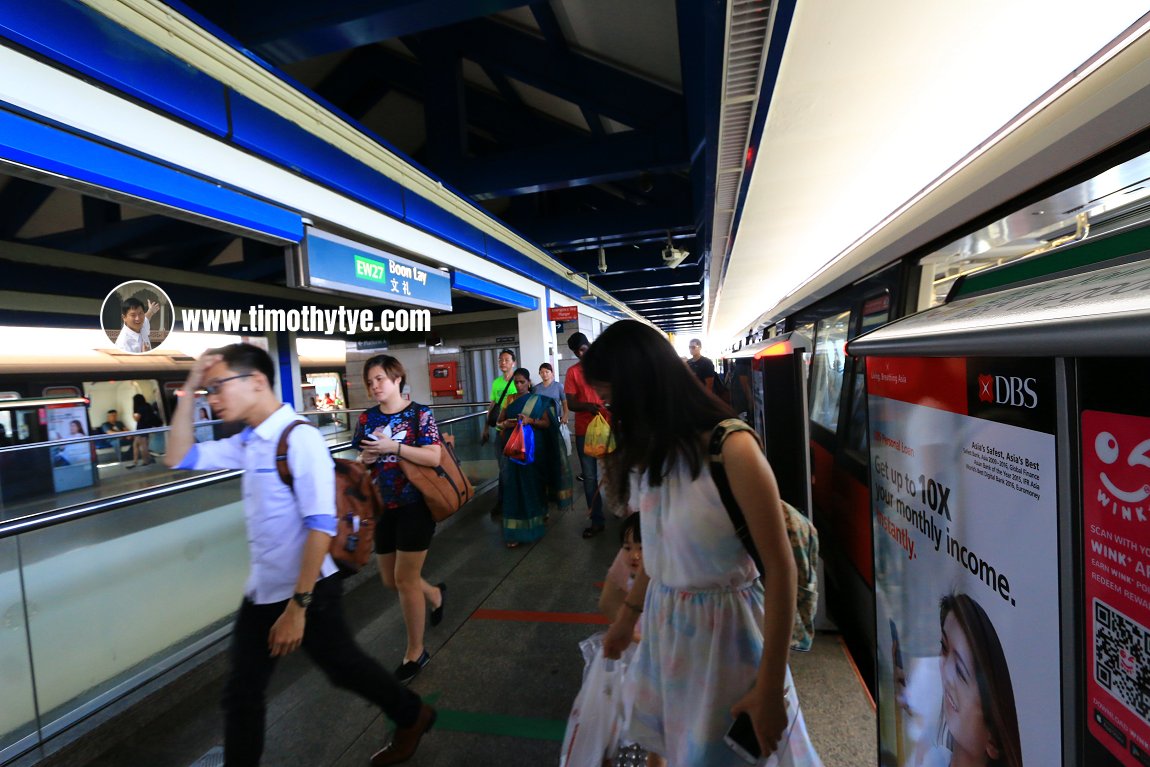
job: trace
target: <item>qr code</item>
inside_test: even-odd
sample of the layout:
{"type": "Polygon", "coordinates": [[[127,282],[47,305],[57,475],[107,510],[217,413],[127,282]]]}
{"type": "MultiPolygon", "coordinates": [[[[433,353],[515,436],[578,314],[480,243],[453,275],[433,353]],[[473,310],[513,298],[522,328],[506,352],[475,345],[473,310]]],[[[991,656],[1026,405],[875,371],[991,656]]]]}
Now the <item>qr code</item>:
{"type": "Polygon", "coordinates": [[[1094,612],[1094,658],[1095,678],[1098,683],[1145,722],[1150,722],[1150,630],[1132,620],[1096,598],[1093,602],[1094,612]]]}

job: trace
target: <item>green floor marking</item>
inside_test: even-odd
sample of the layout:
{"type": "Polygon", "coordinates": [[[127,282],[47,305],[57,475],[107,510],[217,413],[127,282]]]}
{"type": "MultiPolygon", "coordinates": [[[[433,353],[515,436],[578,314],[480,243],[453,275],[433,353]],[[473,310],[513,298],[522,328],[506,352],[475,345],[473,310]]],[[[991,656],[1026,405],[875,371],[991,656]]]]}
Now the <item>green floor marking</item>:
{"type": "MultiPolygon", "coordinates": [[[[557,720],[510,716],[494,714],[438,709],[434,730],[441,730],[516,737],[521,738],[562,742],[566,732],[567,720],[557,720]]],[[[422,696],[424,702],[434,707],[442,695],[442,691],[435,691],[422,696]]]]}

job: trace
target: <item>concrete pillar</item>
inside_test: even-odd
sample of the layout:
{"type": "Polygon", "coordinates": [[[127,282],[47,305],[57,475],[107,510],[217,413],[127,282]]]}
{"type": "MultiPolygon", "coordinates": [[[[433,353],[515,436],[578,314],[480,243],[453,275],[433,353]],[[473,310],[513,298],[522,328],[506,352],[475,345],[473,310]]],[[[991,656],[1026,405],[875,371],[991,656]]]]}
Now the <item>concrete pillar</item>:
{"type": "Polygon", "coordinates": [[[538,370],[541,363],[548,362],[556,368],[556,342],[553,323],[548,320],[546,302],[535,311],[520,312],[517,317],[518,322],[519,356],[518,365],[530,371],[533,383],[539,381],[538,370]]]}

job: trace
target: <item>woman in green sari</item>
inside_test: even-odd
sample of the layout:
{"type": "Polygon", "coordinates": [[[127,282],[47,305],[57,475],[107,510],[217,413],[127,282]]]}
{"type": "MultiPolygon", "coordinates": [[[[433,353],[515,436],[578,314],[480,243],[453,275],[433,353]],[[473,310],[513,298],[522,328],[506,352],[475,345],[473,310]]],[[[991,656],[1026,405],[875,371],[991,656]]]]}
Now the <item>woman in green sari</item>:
{"type": "Polygon", "coordinates": [[[559,510],[569,509],[572,501],[570,469],[560,442],[559,421],[551,398],[531,393],[530,372],[521,368],[514,372],[513,380],[517,393],[501,414],[502,437],[504,441],[510,436],[517,422],[522,421],[533,428],[535,439],[535,455],[532,463],[524,465],[508,460],[503,470],[502,479],[504,487],[503,508],[503,533],[505,544],[509,549],[517,548],[521,543],[537,541],[544,535],[549,500],[555,502],[559,510]]]}

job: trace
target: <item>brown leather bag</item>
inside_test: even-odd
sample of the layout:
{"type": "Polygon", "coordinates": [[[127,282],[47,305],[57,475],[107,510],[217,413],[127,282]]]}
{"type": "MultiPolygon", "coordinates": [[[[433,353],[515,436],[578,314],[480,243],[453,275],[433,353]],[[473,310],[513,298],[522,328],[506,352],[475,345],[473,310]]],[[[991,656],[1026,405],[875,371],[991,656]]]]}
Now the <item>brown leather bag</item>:
{"type": "MultiPolygon", "coordinates": [[[[440,522],[448,518],[473,497],[474,490],[463,470],[454,448],[454,435],[441,435],[441,453],[439,466],[431,467],[421,466],[399,457],[399,468],[407,479],[421,494],[435,521],[440,522]]],[[[414,406],[410,434],[419,435],[418,415],[419,406],[414,406]]]]}
{"type": "MultiPolygon", "coordinates": [[[[383,502],[366,466],[356,460],[334,459],[337,521],[337,531],[330,544],[329,553],[339,568],[341,576],[346,577],[355,573],[372,559],[374,551],[374,532],[376,523],[383,511],[383,502]]],[[[312,424],[297,420],[289,424],[281,433],[276,452],[276,466],[280,478],[289,488],[293,488],[293,480],[287,458],[289,433],[297,426],[312,424]]]]}

